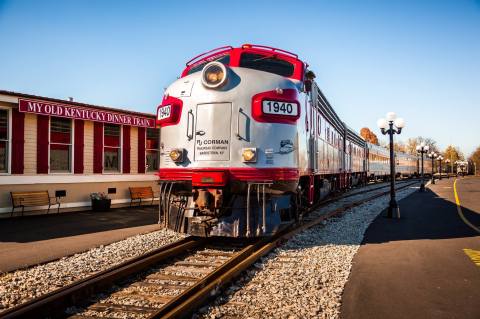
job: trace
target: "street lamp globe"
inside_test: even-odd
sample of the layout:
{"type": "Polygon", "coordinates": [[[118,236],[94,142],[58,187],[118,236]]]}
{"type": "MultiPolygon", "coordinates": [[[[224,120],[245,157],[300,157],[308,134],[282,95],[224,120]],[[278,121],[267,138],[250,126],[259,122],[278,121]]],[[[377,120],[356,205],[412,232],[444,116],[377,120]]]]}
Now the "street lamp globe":
{"type": "Polygon", "coordinates": [[[425,142],[421,142],[420,146],[423,147],[427,146],[426,145],[425,142]]]}
{"type": "Polygon", "coordinates": [[[419,145],[417,145],[416,148],[417,151],[420,151],[421,150],[421,146],[419,145]]]}
{"type": "Polygon", "coordinates": [[[386,115],[386,120],[390,122],[393,122],[396,118],[396,113],[394,112],[388,112],[386,115]]]}
{"type": "Polygon", "coordinates": [[[382,118],[377,121],[377,126],[381,129],[386,129],[388,127],[388,123],[386,119],[382,118]]]}
{"type": "Polygon", "coordinates": [[[429,149],[429,146],[427,145],[425,146],[424,147],[425,151],[427,151],[428,153],[429,149]]]}
{"type": "Polygon", "coordinates": [[[401,129],[405,127],[405,123],[406,124],[404,119],[402,118],[397,118],[394,122],[394,123],[396,127],[401,129]]]}

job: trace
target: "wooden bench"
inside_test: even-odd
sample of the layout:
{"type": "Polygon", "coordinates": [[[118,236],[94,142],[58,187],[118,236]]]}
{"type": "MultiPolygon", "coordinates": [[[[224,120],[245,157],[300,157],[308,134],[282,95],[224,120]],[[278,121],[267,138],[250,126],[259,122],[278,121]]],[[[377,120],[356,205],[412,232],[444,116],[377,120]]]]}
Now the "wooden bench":
{"type": "Polygon", "coordinates": [[[12,208],[11,217],[13,215],[15,208],[22,208],[22,215],[23,217],[25,207],[44,206],[48,205],[47,215],[52,205],[58,205],[57,210],[58,214],[60,207],[60,203],[56,197],[50,197],[48,191],[30,191],[28,192],[10,192],[12,201],[12,208]],[[52,201],[53,198],[56,201],[52,201]]]}
{"type": "Polygon", "coordinates": [[[153,205],[154,199],[154,193],[152,187],[148,186],[149,187],[129,187],[131,199],[130,206],[132,206],[133,202],[138,200],[139,206],[143,205],[142,204],[142,200],[147,199],[151,199],[151,205],[153,205]]]}

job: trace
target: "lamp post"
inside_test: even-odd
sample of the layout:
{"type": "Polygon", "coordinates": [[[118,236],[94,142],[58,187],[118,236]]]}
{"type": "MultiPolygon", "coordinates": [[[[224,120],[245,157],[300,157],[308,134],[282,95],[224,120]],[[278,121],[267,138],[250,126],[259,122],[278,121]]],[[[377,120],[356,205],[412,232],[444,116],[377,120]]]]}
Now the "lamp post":
{"type": "Polygon", "coordinates": [[[386,119],[379,119],[377,122],[378,127],[380,128],[383,135],[389,134],[390,156],[390,200],[387,215],[388,218],[392,218],[394,209],[397,213],[397,217],[400,218],[400,213],[398,205],[396,201],[395,188],[395,160],[394,155],[393,134],[400,134],[402,130],[405,126],[405,121],[401,118],[397,118],[395,112],[390,112],[386,114],[386,119]]]}
{"type": "Polygon", "coordinates": [[[425,191],[424,178],[424,154],[427,154],[429,150],[429,146],[422,142],[421,144],[416,147],[417,152],[421,154],[421,179],[420,192],[424,192],[425,191]]]}
{"type": "Polygon", "coordinates": [[[442,178],[442,164],[443,156],[441,155],[440,154],[437,158],[437,159],[439,162],[439,180],[443,179],[442,178]]]}
{"type": "Polygon", "coordinates": [[[432,164],[431,175],[431,183],[434,184],[435,184],[434,171],[434,161],[437,156],[438,155],[434,152],[431,152],[431,153],[427,155],[431,160],[432,164]]]}
{"type": "Polygon", "coordinates": [[[445,159],[446,167],[445,169],[447,173],[447,177],[449,180],[450,174],[448,172],[448,166],[451,161],[449,160],[451,159],[445,159]]]}

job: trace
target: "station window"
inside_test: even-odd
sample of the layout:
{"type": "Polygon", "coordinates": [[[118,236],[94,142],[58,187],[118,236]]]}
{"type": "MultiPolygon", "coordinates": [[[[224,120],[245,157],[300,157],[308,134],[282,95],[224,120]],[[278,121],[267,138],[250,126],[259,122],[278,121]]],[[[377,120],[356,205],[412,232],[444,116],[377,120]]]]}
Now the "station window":
{"type": "Polygon", "coordinates": [[[72,148],[72,120],[64,118],[50,117],[50,157],[49,161],[50,165],[50,172],[71,172],[71,162],[72,156],[71,152],[72,148]]]}
{"type": "Polygon", "coordinates": [[[8,122],[9,116],[8,111],[4,109],[0,109],[0,173],[7,173],[8,171],[9,137],[9,120],[8,122]]]}
{"type": "Polygon", "coordinates": [[[103,156],[104,160],[104,172],[120,172],[121,144],[121,129],[120,125],[106,124],[104,126],[104,152],[103,156]]]}
{"type": "Polygon", "coordinates": [[[147,172],[151,172],[158,171],[159,167],[159,129],[151,128],[147,128],[146,133],[146,168],[147,172]]]}

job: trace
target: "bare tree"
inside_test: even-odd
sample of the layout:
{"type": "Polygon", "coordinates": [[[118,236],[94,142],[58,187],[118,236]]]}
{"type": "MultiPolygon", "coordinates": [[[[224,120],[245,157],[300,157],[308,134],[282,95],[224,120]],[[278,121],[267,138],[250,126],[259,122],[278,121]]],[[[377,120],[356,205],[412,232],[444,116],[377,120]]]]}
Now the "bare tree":
{"type": "Polygon", "coordinates": [[[405,153],[406,151],[406,145],[401,141],[397,141],[399,142],[394,142],[394,151],[398,152],[402,152],[405,153]]]}
{"type": "Polygon", "coordinates": [[[439,150],[439,149],[437,145],[436,146],[436,141],[431,138],[427,138],[419,136],[420,137],[413,138],[409,138],[406,143],[405,148],[406,152],[410,154],[417,154],[416,147],[422,143],[422,142],[429,146],[430,151],[437,152],[438,154],[439,150]]]}

